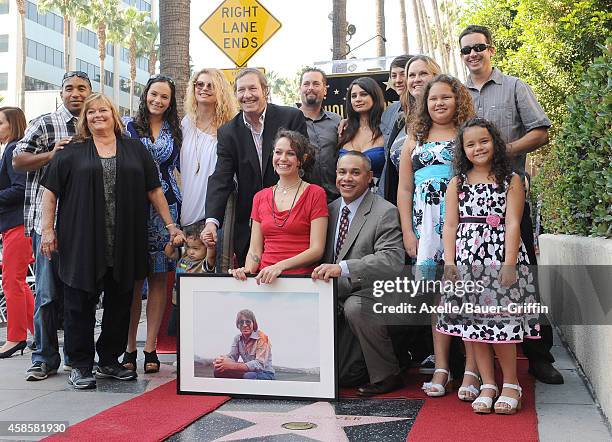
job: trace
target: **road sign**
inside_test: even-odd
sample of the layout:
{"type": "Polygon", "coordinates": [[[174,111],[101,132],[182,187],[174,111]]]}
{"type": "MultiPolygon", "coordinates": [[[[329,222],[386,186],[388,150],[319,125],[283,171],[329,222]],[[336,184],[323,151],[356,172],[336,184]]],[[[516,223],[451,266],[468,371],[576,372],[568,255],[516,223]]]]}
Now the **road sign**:
{"type": "MultiPolygon", "coordinates": [[[[225,78],[233,88],[234,87],[235,79],[237,75],[242,69],[243,68],[236,68],[232,69],[220,69],[223,74],[225,78]]],[[[257,67],[259,68],[255,68],[264,74],[266,73],[265,68],[261,67],[257,67]]]]}
{"type": "Polygon", "coordinates": [[[264,8],[258,0],[226,0],[200,25],[200,30],[223,52],[239,67],[244,66],[251,57],[280,29],[281,23],[264,8]]]}

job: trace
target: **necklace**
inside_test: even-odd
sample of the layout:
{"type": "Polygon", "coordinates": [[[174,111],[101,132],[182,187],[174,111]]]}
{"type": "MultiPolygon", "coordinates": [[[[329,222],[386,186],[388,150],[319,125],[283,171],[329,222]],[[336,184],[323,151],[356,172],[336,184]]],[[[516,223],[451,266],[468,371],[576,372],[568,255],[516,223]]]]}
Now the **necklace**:
{"type": "Polygon", "coordinates": [[[212,129],[212,125],[208,124],[205,129],[200,129],[197,125],[197,123],[194,123],[196,132],[196,152],[197,164],[196,168],[195,175],[198,175],[200,170],[200,162],[202,154],[203,149],[201,145],[201,135],[207,135],[205,134],[211,135],[207,132],[212,129]]]}
{"type": "Polygon", "coordinates": [[[286,195],[288,191],[294,188],[299,185],[301,185],[302,180],[300,178],[299,181],[289,186],[281,186],[281,185],[277,183],[276,188],[277,189],[281,191],[283,195],[286,195]]]}
{"type": "MultiPolygon", "coordinates": [[[[292,203],[288,212],[286,216],[282,217],[277,214],[275,210],[275,202],[276,192],[278,185],[274,188],[273,194],[272,209],[272,213],[273,219],[275,226],[280,228],[284,227],[290,216],[298,195],[300,189],[301,187],[302,181],[301,179],[297,184],[298,186],[293,199],[292,203]]],[[[296,186],[291,186],[294,187],[296,186]]]]}

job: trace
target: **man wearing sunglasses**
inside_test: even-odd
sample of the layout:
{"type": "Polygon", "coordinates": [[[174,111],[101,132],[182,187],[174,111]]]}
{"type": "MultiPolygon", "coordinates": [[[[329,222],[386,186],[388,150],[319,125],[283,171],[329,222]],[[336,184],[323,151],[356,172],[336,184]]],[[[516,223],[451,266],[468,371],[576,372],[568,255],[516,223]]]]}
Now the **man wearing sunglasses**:
{"type": "MultiPolygon", "coordinates": [[[[548,143],[548,133],[551,123],[530,87],[518,78],[504,74],[492,65],[491,59],[495,53],[490,30],[484,26],[470,25],[462,31],[459,37],[461,56],[469,74],[465,84],[472,96],[477,115],[491,121],[499,130],[505,143],[514,170],[524,177],[526,155],[531,152],[548,143]]],[[[549,353],[552,346],[552,328],[547,324],[541,324],[541,339],[529,339],[524,341],[522,348],[529,361],[529,372],[542,382],[552,384],[563,384],[563,376],[552,364],[554,357],[549,353]]],[[[536,262],[532,225],[529,206],[526,202],[521,223],[521,236],[527,250],[531,264],[536,262]]]]}
{"type": "MultiPolygon", "coordinates": [[[[58,277],[56,259],[49,260],[39,252],[41,238],[42,198],[44,189],[39,183],[48,164],[57,152],[70,142],[76,131],[76,124],[85,100],[92,92],[90,79],[86,73],[79,71],[71,71],[64,73],[60,95],[62,103],[55,112],[43,115],[31,121],[25,132],[24,137],[17,145],[13,154],[13,165],[16,170],[27,171],[24,211],[25,231],[26,235],[31,236],[35,261],[35,272],[36,288],[34,318],[34,333],[36,348],[32,354],[32,365],[26,372],[26,380],[33,381],[46,379],[48,375],[56,373],[61,361],[59,351],[57,332],[58,326],[57,309],[61,302],[62,295],[58,277]]],[[[64,368],[70,370],[69,361],[64,360],[64,368]]]]}

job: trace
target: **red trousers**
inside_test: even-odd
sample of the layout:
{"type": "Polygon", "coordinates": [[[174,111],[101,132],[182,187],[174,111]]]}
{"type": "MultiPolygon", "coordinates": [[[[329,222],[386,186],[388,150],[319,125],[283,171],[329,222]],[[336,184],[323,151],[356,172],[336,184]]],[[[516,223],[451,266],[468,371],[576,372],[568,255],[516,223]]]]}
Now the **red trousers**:
{"type": "Polygon", "coordinates": [[[24,226],[20,225],[2,232],[3,249],[2,268],[2,287],[6,301],[8,322],[7,331],[7,340],[15,342],[25,341],[27,337],[27,330],[33,331],[34,297],[26,282],[26,278],[28,266],[33,260],[31,238],[24,236],[24,226]]]}

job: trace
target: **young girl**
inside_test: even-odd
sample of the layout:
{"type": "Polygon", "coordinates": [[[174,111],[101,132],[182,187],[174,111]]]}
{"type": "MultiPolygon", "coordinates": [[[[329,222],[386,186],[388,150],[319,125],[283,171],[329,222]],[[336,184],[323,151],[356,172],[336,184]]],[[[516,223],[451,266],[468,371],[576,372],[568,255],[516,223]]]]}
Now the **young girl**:
{"type": "Polygon", "coordinates": [[[479,397],[471,404],[475,413],[492,413],[493,398],[499,395],[494,376],[493,349],[498,357],[503,374],[503,389],[493,408],[497,414],[513,414],[520,408],[521,388],[518,384],[516,362],[516,344],[526,338],[538,338],[537,316],[527,319],[524,315],[508,313],[508,305],[535,302],[533,285],[528,283],[528,257],[520,236],[520,222],[525,199],[525,193],[521,178],[512,172],[507,159],[505,144],[496,128],[486,120],[474,117],[459,129],[455,159],[456,175],[449,184],[446,196],[446,215],[444,227],[444,245],[445,277],[455,281],[460,274],[462,279],[472,279],[485,284],[482,291],[465,295],[464,303],[470,303],[475,306],[501,307],[500,313],[475,314],[465,318],[462,325],[446,332],[459,332],[465,341],[471,341],[482,383],[479,397]],[[522,281],[517,285],[517,264],[519,265],[522,281]]]}
{"type": "MultiPolygon", "coordinates": [[[[444,201],[447,185],[452,175],[452,163],[454,151],[454,141],[458,126],[474,115],[472,100],[468,90],[456,78],[446,75],[437,75],[425,86],[417,115],[413,119],[408,130],[409,136],[401,153],[399,165],[398,207],[400,214],[404,243],[407,253],[412,257],[416,257],[416,264],[420,272],[433,280],[433,274],[443,257],[442,228],[445,208],[444,201]]],[[[423,388],[428,396],[443,396],[446,392],[446,387],[450,380],[449,367],[449,353],[451,336],[436,332],[434,327],[433,335],[435,359],[435,369],[432,381],[424,384],[423,388]]],[[[476,388],[477,379],[475,362],[468,344],[466,348],[466,375],[473,375],[463,382],[470,386],[462,386],[459,397],[464,400],[474,399],[478,392],[476,388]]]]}

